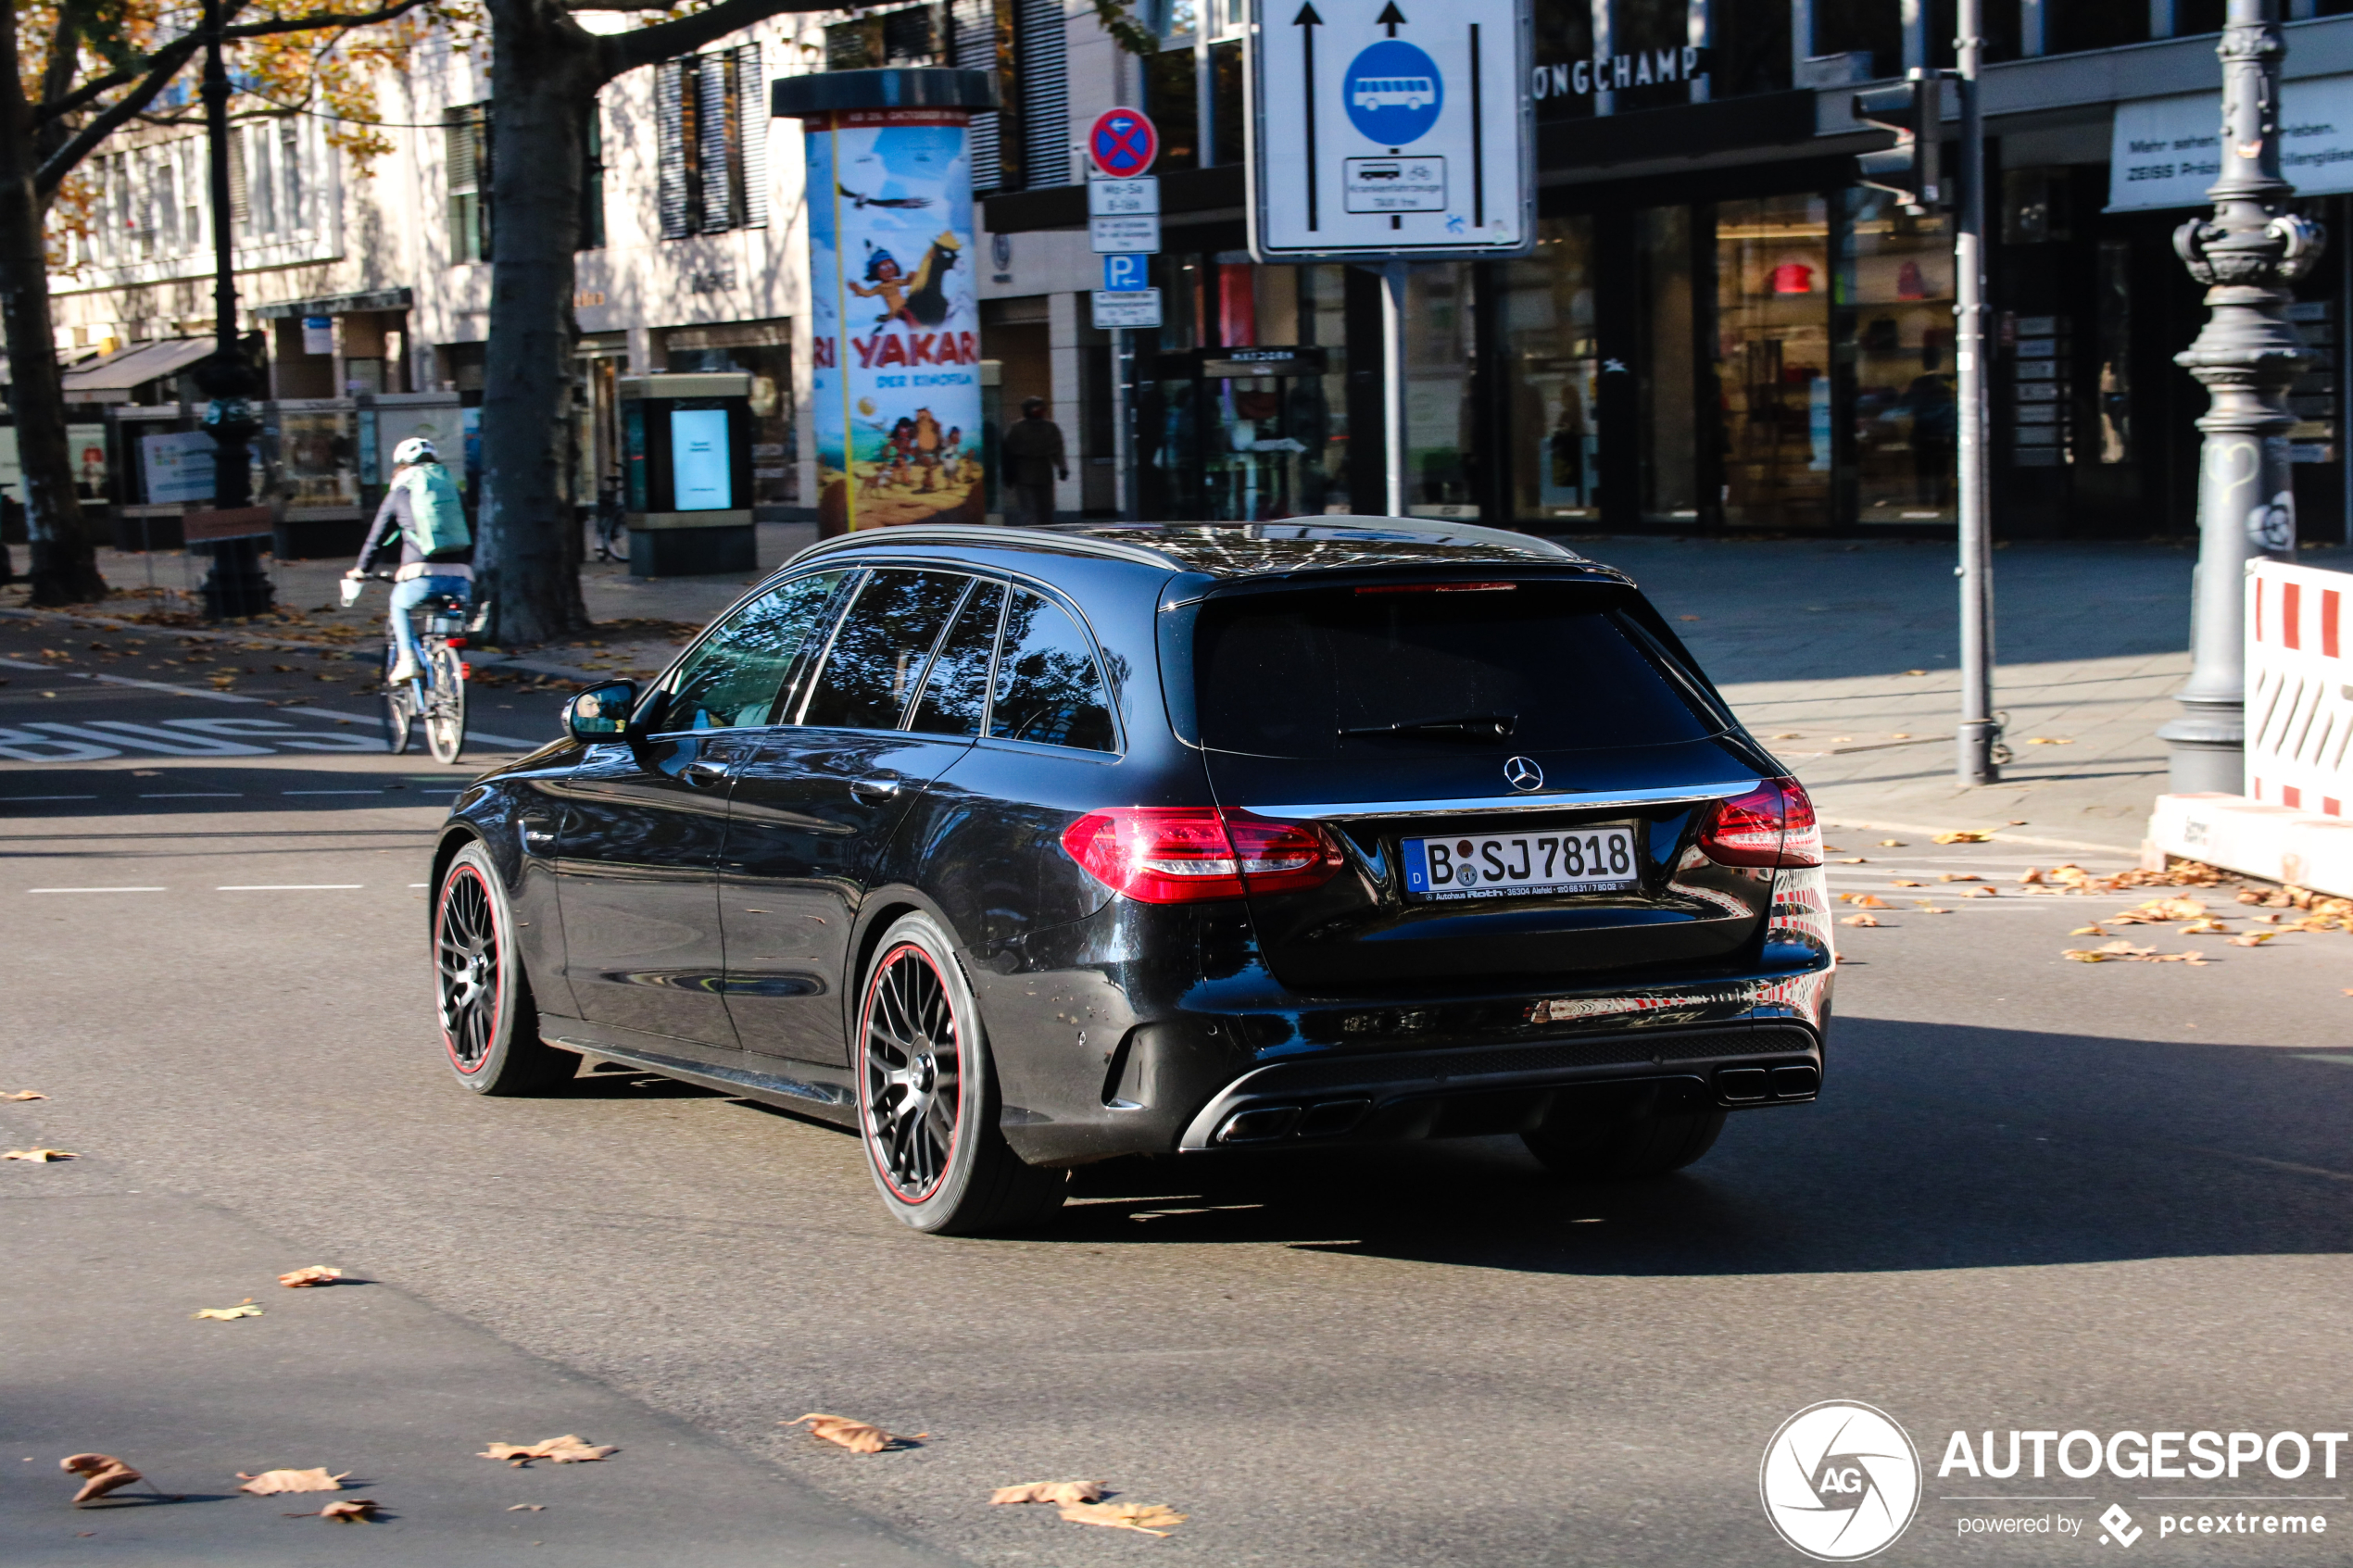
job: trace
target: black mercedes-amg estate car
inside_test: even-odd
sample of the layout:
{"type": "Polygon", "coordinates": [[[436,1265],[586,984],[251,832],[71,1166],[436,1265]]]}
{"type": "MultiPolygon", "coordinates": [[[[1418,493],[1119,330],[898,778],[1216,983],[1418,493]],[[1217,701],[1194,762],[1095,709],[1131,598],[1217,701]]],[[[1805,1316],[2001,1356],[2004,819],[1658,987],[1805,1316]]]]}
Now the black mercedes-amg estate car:
{"type": "Polygon", "coordinates": [[[1698,1159],[1732,1110],[1812,1101],[1819,1088],[1833,962],[1818,825],[1806,794],[1741,724],[1629,577],[1537,537],[1385,518],[1323,518],[1274,525],[891,528],[817,543],[748,593],[646,690],[617,681],[573,696],[563,738],[469,786],[436,842],[431,917],[440,1020],[457,1081],[492,1096],[547,1089],[591,1055],[828,1119],[858,1132],[885,1204],[917,1229],[972,1233],[1037,1222],[1060,1203],[1069,1168],[1101,1159],[1515,1133],[1553,1170],[1577,1176],[1655,1175],[1698,1159]]]}

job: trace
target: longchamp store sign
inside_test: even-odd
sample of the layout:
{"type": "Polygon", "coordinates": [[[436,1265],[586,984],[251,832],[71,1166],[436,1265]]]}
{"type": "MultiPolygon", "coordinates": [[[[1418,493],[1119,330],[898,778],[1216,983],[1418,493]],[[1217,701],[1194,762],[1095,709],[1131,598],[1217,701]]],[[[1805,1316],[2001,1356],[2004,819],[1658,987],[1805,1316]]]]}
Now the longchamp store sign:
{"type": "MultiPolygon", "coordinates": [[[[2120,104],[2114,113],[2109,211],[2125,211],[2208,206],[2206,191],[2220,175],[2220,94],[2190,94],[2120,104]]],[[[2303,195],[2353,191],[2353,74],[2286,82],[2282,88],[2283,173],[2303,195]]]]}

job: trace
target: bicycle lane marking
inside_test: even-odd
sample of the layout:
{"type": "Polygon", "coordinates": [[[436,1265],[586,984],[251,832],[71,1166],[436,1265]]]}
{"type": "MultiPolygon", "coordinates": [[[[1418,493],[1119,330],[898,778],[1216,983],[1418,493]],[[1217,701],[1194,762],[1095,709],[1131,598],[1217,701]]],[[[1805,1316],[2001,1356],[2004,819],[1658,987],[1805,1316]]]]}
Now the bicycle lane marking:
{"type": "MultiPolygon", "coordinates": [[[[51,665],[0,657],[0,667],[34,671],[54,677],[65,677],[233,704],[272,706],[261,698],[109,674],[57,669],[51,665]]],[[[535,740],[490,734],[469,727],[467,740],[535,751],[555,736],[535,740]]],[[[292,704],[274,705],[277,712],[328,719],[347,723],[365,722],[368,717],[292,704]]]]}

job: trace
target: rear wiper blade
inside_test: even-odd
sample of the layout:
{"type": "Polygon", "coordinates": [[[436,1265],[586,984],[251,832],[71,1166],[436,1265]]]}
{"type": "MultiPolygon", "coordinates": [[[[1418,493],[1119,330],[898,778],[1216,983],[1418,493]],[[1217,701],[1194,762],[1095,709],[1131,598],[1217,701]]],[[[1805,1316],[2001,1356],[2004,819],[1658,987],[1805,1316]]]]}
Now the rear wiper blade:
{"type": "Polygon", "coordinates": [[[1401,721],[1390,724],[1345,728],[1338,732],[1341,737],[1360,737],[1388,735],[1452,734],[1478,738],[1505,738],[1511,735],[1516,724],[1516,714],[1488,713],[1440,717],[1401,721]]]}

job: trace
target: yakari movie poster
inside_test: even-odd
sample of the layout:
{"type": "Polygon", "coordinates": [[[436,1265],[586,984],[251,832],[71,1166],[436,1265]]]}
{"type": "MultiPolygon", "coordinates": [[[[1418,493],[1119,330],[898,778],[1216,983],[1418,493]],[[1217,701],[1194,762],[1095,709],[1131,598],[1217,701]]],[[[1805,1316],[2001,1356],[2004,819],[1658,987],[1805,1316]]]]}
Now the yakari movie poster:
{"type": "Polygon", "coordinates": [[[826,533],[923,521],[981,522],[984,517],[978,312],[973,270],[973,212],[966,116],[959,111],[884,109],[837,112],[808,121],[813,346],[812,379],[820,477],[820,526],[826,533]]]}

